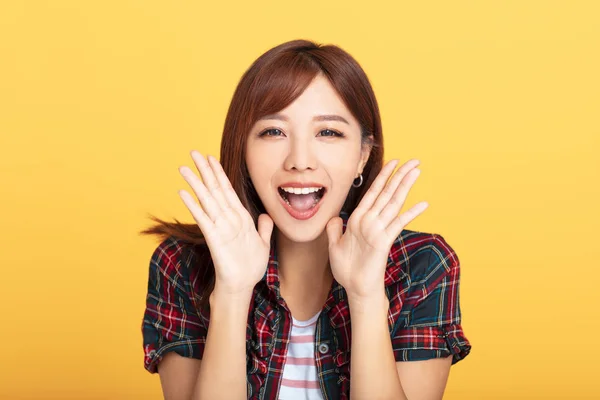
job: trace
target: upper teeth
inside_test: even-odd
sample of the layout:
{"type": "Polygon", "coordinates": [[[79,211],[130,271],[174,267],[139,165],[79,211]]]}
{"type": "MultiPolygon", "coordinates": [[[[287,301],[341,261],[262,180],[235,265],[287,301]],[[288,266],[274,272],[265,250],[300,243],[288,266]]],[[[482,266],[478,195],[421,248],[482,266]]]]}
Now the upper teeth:
{"type": "Polygon", "coordinates": [[[296,188],[286,187],[282,187],[281,189],[286,192],[294,194],[307,194],[319,191],[319,190],[323,188],[317,187],[296,188]]]}

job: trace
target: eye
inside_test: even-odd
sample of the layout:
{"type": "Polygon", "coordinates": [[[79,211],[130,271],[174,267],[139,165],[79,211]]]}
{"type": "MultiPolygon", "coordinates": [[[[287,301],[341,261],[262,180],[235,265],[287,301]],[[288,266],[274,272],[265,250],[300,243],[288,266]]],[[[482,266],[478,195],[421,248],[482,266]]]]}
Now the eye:
{"type": "Polygon", "coordinates": [[[345,136],[341,133],[334,130],[329,129],[325,129],[321,131],[320,132],[321,136],[328,137],[343,137],[345,136]]]}
{"type": "Polygon", "coordinates": [[[273,136],[278,137],[276,136],[280,136],[284,133],[280,130],[275,128],[271,128],[264,131],[259,134],[259,137],[266,136],[273,136]]]}

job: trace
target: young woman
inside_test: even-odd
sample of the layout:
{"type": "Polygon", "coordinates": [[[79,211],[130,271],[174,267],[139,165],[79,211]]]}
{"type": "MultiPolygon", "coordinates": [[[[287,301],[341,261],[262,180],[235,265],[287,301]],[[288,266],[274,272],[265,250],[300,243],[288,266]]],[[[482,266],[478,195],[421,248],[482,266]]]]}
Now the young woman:
{"type": "Polygon", "coordinates": [[[143,233],[160,235],[162,241],[151,257],[147,301],[142,327],[146,370],[159,373],[165,399],[441,399],[451,365],[467,356],[471,347],[462,330],[459,302],[459,258],[441,235],[408,230],[404,227],[427,208],[425,201],[399,214],[408,193],[419,174],[419,160],[411,160],[398,167],[397,159],[383,165],[383,139],[378,105],[368,78],[357,62],[339,47],[298,40],[276,46],[257,59],[241,78],[230,105],[223,131],[220,160],[194,151],[190,153],[201,177],[185,166],[179,170],[199,202],[182,189],[180,195],[197,224],[168,223],[152,216],[158,224],[143,233]]]}

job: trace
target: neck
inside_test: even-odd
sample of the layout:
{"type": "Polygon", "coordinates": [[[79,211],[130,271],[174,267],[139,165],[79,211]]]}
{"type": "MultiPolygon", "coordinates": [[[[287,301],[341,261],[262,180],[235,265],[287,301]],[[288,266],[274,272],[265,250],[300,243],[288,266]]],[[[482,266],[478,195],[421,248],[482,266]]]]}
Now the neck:
{"type": "Polygon", "coordinates": [[[329,292],[333,279],[329,263],[328,239],[325,229],[322,234],[313,241],[300,243],[294,242],[285,237],[278,229],[276,232],[276,247],[278,259],[278,267],[280,286],[281,291],[286,293],[287,297],[299,298],[297,297],[315,296],[316,293],[321,294],[329,292]]]}

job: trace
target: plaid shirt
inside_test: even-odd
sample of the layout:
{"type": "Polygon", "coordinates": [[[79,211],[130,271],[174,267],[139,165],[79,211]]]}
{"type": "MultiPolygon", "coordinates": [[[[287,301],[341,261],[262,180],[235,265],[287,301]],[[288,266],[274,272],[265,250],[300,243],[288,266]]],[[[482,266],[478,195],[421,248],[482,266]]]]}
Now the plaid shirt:
{"type": "MultiPolygon", "coordinates": [[[[418,232],[404,229],[393,244],[389,254],[385,276],[385,289],[389,300],[388,323],[395,361],[423,360],[453,355],[453,364],[469,355],[471,347],[462,330],[459,300],[459,258],[441,235],[418,232]]],[[[157,373],[157,364],[167,352],[174,351],[182,356],[201,359],[204,350],[209,320],[209,310],[198,306],[200,300],[197,288],[201,278],[194,267],[195,257],[186,245],[174,238],[169,238],[158,246],[151,257],[147,299],[142,325],[144,352],[144,366],[151,373],[157,373]]],[[[291,314],[280,294],[277,267],[277,256],[272,245],[266,272],[262,280],[255,286],[249,310],[246,339],[247,385],[249,400],[277,400],[291,329],[291,314]]],[[[315,358],[318,377],[324,400],[348,399],[350,391],[350,354],[351,326],[349,306],[344,288],[334,280],[330,294],[317,321],[315,336],[315,358]]],[[[345,231],[348,214],[340,213],[345,231]]]]}

